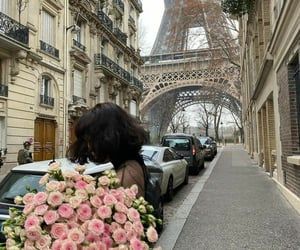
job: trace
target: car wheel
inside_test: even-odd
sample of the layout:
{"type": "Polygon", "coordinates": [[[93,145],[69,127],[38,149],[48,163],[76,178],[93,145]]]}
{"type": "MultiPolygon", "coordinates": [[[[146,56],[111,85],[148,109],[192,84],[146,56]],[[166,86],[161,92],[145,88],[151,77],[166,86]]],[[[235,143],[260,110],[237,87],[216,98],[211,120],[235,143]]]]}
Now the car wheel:
{"type": "Polygon", "coordinates": [[[167,201],[171,201],[173,198],[174,193],[173,184],[173,179],[172,175],[169,179],[167,188],[166,199],[167,201]]]}
{"type": "Polygon", "coordinates": [[[189,171],[187,166],[186,170],[185,177],[183,184],[186,185],[188,184],[189,180],[189,171]]]}

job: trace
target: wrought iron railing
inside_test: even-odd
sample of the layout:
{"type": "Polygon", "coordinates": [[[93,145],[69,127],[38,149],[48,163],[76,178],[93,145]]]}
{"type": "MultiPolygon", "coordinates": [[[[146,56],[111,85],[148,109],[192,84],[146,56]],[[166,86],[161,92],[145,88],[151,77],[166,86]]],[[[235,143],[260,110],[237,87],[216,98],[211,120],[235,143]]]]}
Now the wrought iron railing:
{"type": "Polygon", "coordinates": [[[8,86],[6,85],[0,84],[0,96],[3,96],[8,97],[8,86]]]}
{"type": "Polygon", "coordinates": [[[124,4],[122,0],[115,0],[113,1],[116,6],[118,6],[118,8],[122,10],[124,13],[124,4]]]}
{"type": "Polygon", "coordinates": [[[131,75],[125,70],[109,58],[103,54],[95,54],[95,66],[102,66],[104,67],[108,70],[114,73],[120,77],[120,78],[129,82],[131,81],[131,75]]]}
{"type": "Polygon", "coordinates": [[[131,85],[132,84],[133,85],[142,91],[143,91],[143,85],[142,81],[141,81],[134,77],[132,77],[131,85]]]}
{"type": "Polygon", "coordinates": [[[127,35],[120,30],[119,28],[115,27],[114,29],[114,33],[119,40],[123,43],[126,44],[127,42],[127,35]]]}
{"type": "Polygon", "coordinates": [[[141,0],[132,0],[133,3],[137,9],[141,12],[142,12],[142,4],[141,0]]]}
{"type": "Polygon", "coordinates": [[[59,50],[52,46],[40,40],[40,49],[45,52],[55,57],[59,58],[59,50]]]}
{"type": "Polygon", "coordinates": [[[135,21],[133,17],[131,16],[129,16],[128,21],[129,19],[129,23],[133,25],[134,27],[135,25],[135,21]]]}
{"type": "Polygon", "coordinates": [[[76,103],[80,101],[86,103],[86,99],[85,98],[74,95],[72,97],[73,103],[76,103]]]}
{"type": "Polygon", "coordinates": [[[54,98],[49,96],[44,95],[40,95],[40,103],[43,104],[53,107],[54,105],[54,98]]]}
{"type": "Polygon", "coordinates": [[[103,23],[105,27],[106,27],[111,31],[113,31],[113,23],[112,21],[103,11],[99,10],[98,13],[98,18],[100,19],[101,23],[103,23]]]}
{"type": "Polygon", "coordinates": [[[86,50],[86,47],[78,41],[74,39],[73,40],[73,45],[84,51],[86,50]]]}
{"type": "Polygon", "coordinates": [[[26,45],[28,45],[29,37],[29,29],[25,26],[16,21],[8,16],[1,12],[0,13],[0,33],[2,33],[7,36],[13,39],[26,45]]]}

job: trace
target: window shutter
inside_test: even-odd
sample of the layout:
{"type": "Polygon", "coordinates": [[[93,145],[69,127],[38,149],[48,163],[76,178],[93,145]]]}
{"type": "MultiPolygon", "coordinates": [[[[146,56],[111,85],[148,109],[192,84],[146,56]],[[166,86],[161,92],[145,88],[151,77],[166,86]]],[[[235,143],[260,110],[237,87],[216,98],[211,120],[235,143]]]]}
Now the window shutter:
{"type": "Polygon", "coordinates": [[[78,70],[74,70],[74,95],[78,97],[83,97],[82,88],[83,90],[83,76],[82,72],[78,70]]]}
{"type": "Polygon", "coordinates": [[[43,24],[42,31],[42,36],[41,40],[46,43],[53,46],[54,44],[54,17],[47,12],[45,11],[43,11],[42,14],[42,26],[43,24]]]}

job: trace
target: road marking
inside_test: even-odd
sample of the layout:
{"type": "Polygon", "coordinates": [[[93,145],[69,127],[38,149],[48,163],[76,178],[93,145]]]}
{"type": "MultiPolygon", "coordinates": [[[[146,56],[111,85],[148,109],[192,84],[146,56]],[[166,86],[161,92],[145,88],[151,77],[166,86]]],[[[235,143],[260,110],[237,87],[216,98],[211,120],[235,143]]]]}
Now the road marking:
{"type": "Polygon", "coordinates": [[[169,221],[168,224],[161,235],[156,245],[161,247],[165,250],[172,250],[174,247],[179,236],[186,221],[191,210],[203,188],[206,182],[210,176],[223,151],[223,148],[219,149],[219,153],[209,165],[208,169],[204,173],[197,182],[189,194],[169,221]]]}

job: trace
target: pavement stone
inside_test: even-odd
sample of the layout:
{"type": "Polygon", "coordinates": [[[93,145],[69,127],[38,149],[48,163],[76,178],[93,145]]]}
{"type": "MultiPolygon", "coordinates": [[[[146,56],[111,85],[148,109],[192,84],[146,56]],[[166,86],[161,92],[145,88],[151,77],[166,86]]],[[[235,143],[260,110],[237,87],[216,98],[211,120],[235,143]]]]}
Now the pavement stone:
{"type": "Polygon", "coordinates": [[[194,187],[190,194],[178,209],[168,224],[160,238],[158,243],[164,250],[169,249],[269,249],[291,249],[300,250],[300,216],[296,211],[288,202],[281,193],[272,179],[259,167],[253,164],[242,146],[231,146],[225,147],[214,163],[214,166],[199,181],[194,187]]]}

